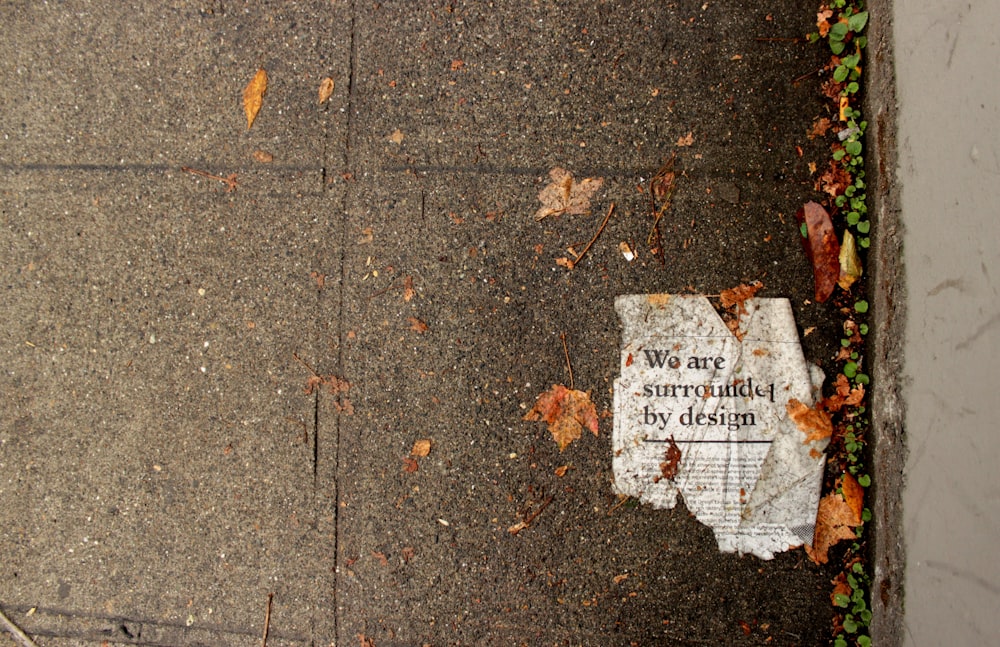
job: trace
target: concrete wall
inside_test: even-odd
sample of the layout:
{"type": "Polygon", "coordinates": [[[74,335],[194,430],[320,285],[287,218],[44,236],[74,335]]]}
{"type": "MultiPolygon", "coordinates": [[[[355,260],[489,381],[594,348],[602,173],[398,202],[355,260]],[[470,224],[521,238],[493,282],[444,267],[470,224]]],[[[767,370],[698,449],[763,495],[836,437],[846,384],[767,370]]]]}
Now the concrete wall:
{"type": "Polygon", "coordinates": [[[903,498],[903,524],[906,553],[903,645],[996,645],[1000,637],[1000,460],[998,336],[1000,329],[1000,205],[1000,7],[1000,3],[945,0],[897,0],[893,9],[898,117],[898,181],[905,267],[906,302],[903,393],[907,444],[903,498]]]}

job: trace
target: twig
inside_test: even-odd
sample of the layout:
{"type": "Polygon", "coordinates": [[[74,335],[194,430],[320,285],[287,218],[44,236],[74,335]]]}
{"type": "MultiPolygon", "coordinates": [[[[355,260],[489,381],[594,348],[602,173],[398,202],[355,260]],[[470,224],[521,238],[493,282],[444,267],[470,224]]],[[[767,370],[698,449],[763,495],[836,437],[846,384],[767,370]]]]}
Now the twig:
{"type": "Polygon", "coordinates": [[[628,502],[632,498],[629,496],[625,496],[619,500],[615,505],[608,510],[607,515],[609,516],[619,508],[628,502]]]}
{"type": "Polygon", "coordinates": [[[237,174],[233,173],[225,177],[218,176],[204,171],[184,166],[181,170],[195,175],[219,181],[226,184],[226,191],[227,193],[235,191],[237,184],[236,178],[237,174]]]}
{"type": "Polygon", "coordinates": [[[293,358],[295,359],[311,372],[314,377],[318,378],[322,377],[307,363],[298,356],[297,353],[293,352],[293,358]]]}
{"type": "Polygon", "coordinates": [[[793,80],[791,84],[795,84],[809,77],[822,71],[823,68],[819,68],[819,69],[809,72],[798,77],[793,80]]]}
{"type": "Polygon", "coordinates": [[[0,624],[14,638],[17,643],[23,647],[38,647],[38,645],[13,622],[5,615],[2,609],[0,609],[0,624]]]}
{"type": "Polygon", "coordinates": [[[541,504],[537,510],[523,520],[526,527],[531,525],[531,524],[544,510],[552,501],[554,497],[553,495],[549,495],[541,504]]]}
{"type": "Polygon", "coordinates": [[[274,593],[269,593],[268,598],[263,632],[262,647],[267,647],[267,641],[269,630],[272,602],[274,593]]]}
{"type": "Polygon", "coordinates": [[[587,252],[602,232],[606,226],[615,208],[615,204],[611,203],[609,210],[604,220],[595,234],[582,251],[572,262],[572,267],[575,267],[587,252]]]}
{"type": "Polygon", "coordinates": [[[566,336],[564,332],[560,332],[560,337],[563,346],[568,372],[569,375],[570,389],[575,391],[573,374],[566,340],[566,336]]]}

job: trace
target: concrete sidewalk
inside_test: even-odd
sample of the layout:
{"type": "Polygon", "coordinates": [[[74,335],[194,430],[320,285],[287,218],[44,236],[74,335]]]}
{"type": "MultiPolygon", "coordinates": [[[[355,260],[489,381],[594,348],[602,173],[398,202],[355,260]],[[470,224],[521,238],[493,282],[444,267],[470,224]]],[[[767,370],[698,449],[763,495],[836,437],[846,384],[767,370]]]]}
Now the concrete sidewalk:
{"type": "Polygon", "coordinates": [[[195,0],[162,4],[7,2],[0,7],[0,249],[2,253],[0,473],[0,605],[42,644],[259,645],[272,592],[268,645],[818,645],[830,640],[830,571],[813,565],[799,549],[768,560],[719,553],[711,532],[685,512],[619,504],[611,485],[610,412],[620,337],[613,299],[622,293],[694,291],[709,294],[757,279],[793,304],[807,359],[830,369],[840,335],[834,305],[812,304],[812,271],[802,253],[793,214],[813,194],[808,162],[825,160],[827,145],[804,137],[812,121],[827,110],[812,81],[792,83],[824,65],[823,49],[791,40],[811,30],[816,7],[810,2],[477,3],[352,2],[242,3],[195,0]],[[600,437],[586,436],[561,453],[542,424],[521,420],[540,392],[568,379],[561,335],[565,335],[576,388],[590,391],[601,417],[600,437]],[[550,168],[605,178],[591,217],[532,218],[550,168]],[[649,197],[637,190],[675,152],[680,173],[674,206],[664,223],[665,266],[648,253],[649,197]],[[242,90],[259,67],[271,78],[261,111],[249,132],[240,103],[242,90]],[[617,211],[582,263],[571,272],[554,261],[589,241],[612,201],[617,211]],[[237,178],[236,191],[181,167],[237,178]],[[337,84],[329,102],[319,104],[316,90],[327,75],[337,84]],[[429,456],[408,457],[417,439],[432,440],[429,456]],[[514,535],[507,528],[539,509],[529,528],[514,535]],[[617,247],[624,240],[641,254],[629,264],[617,247]]]}

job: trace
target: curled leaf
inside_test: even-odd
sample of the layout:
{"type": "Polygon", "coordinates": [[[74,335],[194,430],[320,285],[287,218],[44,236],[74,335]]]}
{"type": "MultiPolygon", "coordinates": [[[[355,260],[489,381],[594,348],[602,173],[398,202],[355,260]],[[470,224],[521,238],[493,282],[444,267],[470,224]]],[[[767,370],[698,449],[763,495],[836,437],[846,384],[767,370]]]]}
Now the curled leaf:
{"type": "Polygon", "coordinates": [[[334,90],[334,83],[333,79],[329,77],[325,77],[321,82],[318,90],[319,104],[325,103],[331,96],[334,90]]]}
{"type": "Polygon", "coordinates": [[[845,230],[839,256],[840,270],[838,285],[846,291],[862,276],[863,271],[860,258],[858,254],[854,236],[849,230],[845,230]]]}
{"type": "Polygon", "coordinates": [[[255,75],[243,91],[243,104],[245,113],[247,120],[247,130],[251,128],[262,106],[262,99],[267,90],[268,78],[266,71],[259,68],[255,75]]]}

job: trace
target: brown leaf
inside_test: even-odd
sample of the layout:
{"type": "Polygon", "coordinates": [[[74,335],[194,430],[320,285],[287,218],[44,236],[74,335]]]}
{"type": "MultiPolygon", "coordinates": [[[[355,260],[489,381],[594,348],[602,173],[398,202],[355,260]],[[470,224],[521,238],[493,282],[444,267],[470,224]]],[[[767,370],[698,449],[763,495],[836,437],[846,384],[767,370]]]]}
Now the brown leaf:
{"type": "Polygon", "coordinates": [[[535,220],[540,220],[550,215],[581,215],[590,213],[590,200],[593,195],[603,184],[603,178],[587,178],[579,182],[574,182],[572,175],[564,169],[557,167],[550,170],[551,183],[542,189],[538,197],[542,204],[534,216],[535,220]]]}
{"type": "Polygon", "coordinates": [[[415,549],[410,546],[404,546],[401,550],[401,555],[405,563],[409,563],[413,559],[415,555],[415,549]]]}
{"type": "Polygon", "coordinates": [[[368,638],[363,634],[357,634],[360,641],[360,647],[377,647],[373,639],[368,638]]]}
{"type": "Polygon", "coordinates": [[[411,456],[416,457],[425,457],[429,455],[432,445],[432,441],[429,439],[420,439],[415,441],[411,451],[411,456]]]}
{"type": "Polygon", "coordinates": [[[451,71],[457,71],[464,67],[464,62],[460,59],[454,59],[451,63],[451,71]]]}
{"type": "Polygon", "coordinates": [[[253,158],[257,161],[263,163],[268,163],[272,162],[274,158],[272,154],[262,150],[255,150],[253,154],[253,158]]]}
{"type": "Polygon", "coordinates": [[[723,307],[728,309],[738,305],[736,315],[744,315],[748,313],[745,307],[745,302],[756,295],[764,286],[763,282],[757,281],[750,285],[742,284],[734,288],[720,291],[720,302],[723,307]]]}
{"type": "Polygon", "coordinates": [[[685,136],[680,137],[675,144],[679,147],[688,147],[694,144],[694,139],[693,132],[689,131],[689,133],[685,136]]]}
{"type": "Polygon", "coordinates": [[[863,272],[861,261],[856,248],[855,239],[853,235],[849,230],[845,230],[839,256],[840,270],[838,281],[838,285],[846,291],[862,276],[863,272]]]}
{"type": "Polygon", "coordinates": [[[829,438],[833,432],[832,422],[828,414],[815,408],[811,408],[794,398],[786,403],[786,409],[790,418],[800,430],[807,434],[803,443],[829,438]]]}
{"type": "Polygon", "coordinates": [[[406,473],[413,473],[418,471],[419,467],[418,463],[414,458],[410,457],[403,457],[403,471],[406,473]]]}
{"type": "Polygon", "coordinates": [[[407,319],[410,323],[410,329],[418,333],[422,334],[428,331],[429,329],[428,325],[424,322],[414,317],[408,317],[407,319]]]}
{"type": "Polygon", "coordinates": [[[402,142],[405,136],[398,128],[389,136],[389,140],[398,145],[402,142]]]}
{"type": "Polygon", "coordinates": [[[850,508],[854,516],[854,525],[859,525],[862,521],[862,515],[864,507],[864,489],[850,473],[844,473],[840,480],[840,489],[844,497],[845,501],[850,508]]]}
{"type": "Polygon", "coordinates": [[[562,478],[568,472],[569,466],[567,465],[563,465],[556,468],[554,472],[557,477],[562,478]]]}
{"type": "Polygon", "coordinates": [[[598,435],[598,420],[595,406],[591,401],[588,393],[581,391],[568,389],[561,385],[554,385],[551,389],[540,394],[533,408],[523,418],[531,421],[540,420],[546,422],[549,430],[562,451],[572,442],[581,436],[583,428],[589,429],[594,435],[598,435]]]}
{"type": "Polygon", "coordinates": [[[245,88],[243,94],[243,104],[249,130],[252,126],[262,106],[262,99],[267,90],[268,78],[265,69],[258,69],[254,77],[245,88]]]}
{"type": "Polygon", "coordinates": [[[679,469],[679,464],[682,457],[681,452],[672,435],[668,440],[668,447],[665,452],[665,460],[659,464],[662,477],[672,481],[675,478],[679,469]]]}
{"type": "Polygon", "coordinates": [[[331,97],[335,87],[334,80],[329,77],[325,77],[321,82],[319,87],[318,94],[319,104],[323,104],[331,97]]]}
{"type": "Polygon", "coordinates": [[[852,181],[850,175],[839,165],[831,160],[828,168],[817,180],[815,184],[815,189],[823,192],[835,197],[844,193],[852,181]]]}
{"type": "Polygon", "coordinates": [[[405,302],[408,302],[416,295],[413,282],[413,277],[408,275],[404,279],[404,285],[403,298],[405,302]]]}
{"type": "Polygon", "coordinates": [[[820,204],[810,201],[797,211],[796,217],[800,225],[805,223],[807,236],[802,240],[808,258],[813,266],[815,286],[815,300],[821,303],[826,301],[831,295],[840,276],[840,247],[828,212],[820,204]]]}
{"type": "Polygon", "coordinates": [[[812,546],[806,546],[806,551],[812,561],[818,564],[825,564],[828,560],[828,549],[842,540],[857,538],[854,529],[860,522],[860,518],[856,517],[852,508],[839,493],[833,492],[822,498],[819,504],[812,546]]]}
{"type": "Polygon", "coordinates": [[[807,135],[810,140],[819,137],[825,136],[833,124],[828,118],[823,117],[816,119],[807,133],[807,135]]]}

